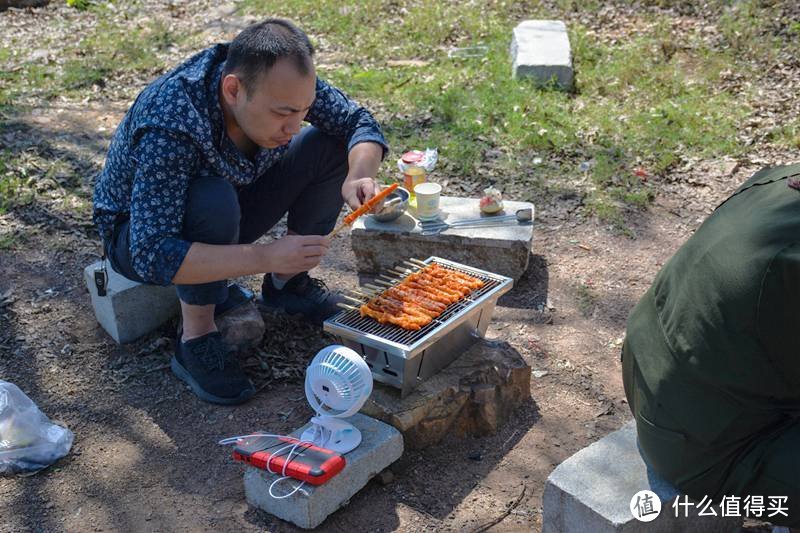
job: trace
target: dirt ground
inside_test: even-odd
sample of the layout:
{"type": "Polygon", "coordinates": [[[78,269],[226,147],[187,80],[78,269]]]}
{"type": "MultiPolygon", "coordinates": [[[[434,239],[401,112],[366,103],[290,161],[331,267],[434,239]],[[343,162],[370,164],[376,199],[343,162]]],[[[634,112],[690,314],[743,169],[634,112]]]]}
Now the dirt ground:
{"type": "MultiPolygon", "coordinates": [[[[0,531],[262,531],[295,531],[290,525],[245,505],[241,469],[216,442],[221,438],[254,430],[291,431],[311,416],[303,395],[301,370],[318,348],[331,342],[319,329],[278,316],[267,316],[267,332],[260,351],[246,362],[261,390],[251,402],[239,407],[220,407],[201,402],[167,370],[174,323],[132,345],[116,346],[96,323],[82,279],[83,267],[99,256],[91,221],[42,201],[0,216],[0,228],[23,231],[26,237],[12,249],[0,251],[0,377],[19,385],[47,415],[69,427],[77,436],[70,455],[34,477],[0,478],[0,531]]],[[[581,199],[566,195],[544,198],[539,202],[531,269],[497,308],[488,336],[509,341],[537,373],[531,383],[531,399],[496,436],[448,440],[424,451],[409,452],[392,468],[396,479],[385,485],[374,481],[325,522],[321,531],[475,531],[515,507],[492,531],[525,531],[541,529],[541,498],[546,476],[564,459],[623,424],[630,416],[622,388],[619,359],[626,317],[661,266],[720,201],[758,168],[796,160],[796,152],[775,152],[755,143],[750,157],[696,161],[657,184],[655,201],[647,211],[627,213],[634,239],[595,220],[577,216],[581,199]]],[[[97,170],[113,129],[128,105],[124,100],[87,105],[53,104],[14,118],[5,143],[26,143],[71,161],[88,174],[97,170]]],[[[355,262],[347,234],[336,238],[330,254],[315,274],[335,288],[356,287],[355,262]]],[[[796,85],[788,74],[763,90],[779,92],[796,85]]],[[[244,280],[257,289],[258,278],[244,280]]]]}

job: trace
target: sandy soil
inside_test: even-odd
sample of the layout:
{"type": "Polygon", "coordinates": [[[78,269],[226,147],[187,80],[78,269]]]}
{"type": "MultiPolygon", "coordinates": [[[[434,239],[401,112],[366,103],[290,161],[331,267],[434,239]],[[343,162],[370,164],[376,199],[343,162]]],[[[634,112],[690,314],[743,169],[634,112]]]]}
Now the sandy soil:
{"type": "MultiPolygon", "coordinates": [[[[0,376],[24,389],[47,415],[74,430],[77,439],[70,455],[37,476],[0,479],[0,531],[227,531],[293,531],[292,526],[245,505],[241,468],[216,442],[219,438],[253,430],[291,431],[311,416],[302,392],[301,369],[318,348],[330,342],[319,329],[277,316],[267,316],[267,331],[259,355],[272,365],[269,371],[254,367],[252,374],[263,390],[248,404],[230,409],[199,402],[167,369],[174,323],[132,345],[116,346],[95,322],[82,279],[82,268],[99,255],[91,222],[43,194],[44,200],[0,216],[0,228],[25,234],[12,250],[0,250],[0,302],[0,376]]],[[[407,453],[392,469],[396,477],[390,484],[371,483],[323,525],[322,531],[473,531],[494,520],[525,491],[523,498],[493,531],[540,530],[541,496],[547,474],[567,457],[621,425],[630,418],[621,383],[619,357],[626,317],[658,270],[720,200],[760,166],[794,160],[795,154],[758,149],[751,158],[694,162],[658,184],[656,200],[650,209],[627,216],[634,239],[594,220],[577,217],[581,199],[569,196],[546,198],[537,203],[538,219],[531,268],[522,281],[499,304],[488,336],[509,341],[538,373],[531,383],[531,399],[496,436],[449,440],[427,450],[407,453]]],[[[22,143],[65,160],[91,177],[101,163],[110,135],[127,105],[126,97],[90,104],[53,103],[14,118],[3,140],[8,145],[22,143]]],[[[337,289],[358,283],[348,235],[341,235],[316,274],[337,289]]],[[[244,280],[256,289],[260,280],[244,280]]]]}

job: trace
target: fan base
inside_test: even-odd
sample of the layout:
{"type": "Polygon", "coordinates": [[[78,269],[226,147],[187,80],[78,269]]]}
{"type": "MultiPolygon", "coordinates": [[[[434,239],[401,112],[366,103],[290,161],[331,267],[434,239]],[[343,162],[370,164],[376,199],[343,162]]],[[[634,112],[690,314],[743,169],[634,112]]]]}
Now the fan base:
{"type": "Polygon", "coordinates": [[[301,440],[311,442],[316,446],[334,451],[341,454],[345,454],[353,450],[361,443],[362,437],[361,432],[354,426],[348,422],[331,417],[321,416],[316,416],[311,418],[312,426],[302,433],[301,440]]]}

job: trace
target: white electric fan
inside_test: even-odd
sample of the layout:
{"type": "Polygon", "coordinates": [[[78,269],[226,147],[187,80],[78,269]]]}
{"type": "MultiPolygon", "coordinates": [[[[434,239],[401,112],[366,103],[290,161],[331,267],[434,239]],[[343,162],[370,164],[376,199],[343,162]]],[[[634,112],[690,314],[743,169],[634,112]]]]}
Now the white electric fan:
{"type": "Polygon", "coordinates": [[[356,427],[342,419],[356,414],[372,392],[373,382],[371,371],[364,359],[352,349],[339,345],[331,345],[318,352],[307,369],[305,380],[305,392],[309,403],[316,414],[311,420],[312,424],[301,436],[302,441],[311,441],[318,446],[344,454],[356,448],[361,442],[361,433],[356,427]]]}

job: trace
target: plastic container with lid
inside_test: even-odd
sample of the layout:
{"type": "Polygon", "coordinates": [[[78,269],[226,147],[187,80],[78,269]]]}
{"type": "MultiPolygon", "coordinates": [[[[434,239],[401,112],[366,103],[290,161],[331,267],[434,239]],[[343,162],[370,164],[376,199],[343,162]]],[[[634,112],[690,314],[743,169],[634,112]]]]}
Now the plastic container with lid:
{"type": "Polygon", "coordinates": [[[433,169],[438,158],[438,153],[436,149],[428,149],[424,151],[418,150],[412,150],[404,153],[398,161],[398,167],[403,174],[403,181],[404,187],[411,193],[411,205],[415,206],[415,200],[414,187],[419,184],[427,181],[427,176],[433,169]]]}

